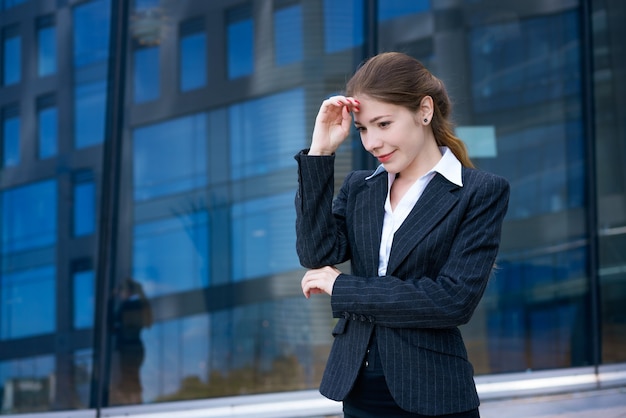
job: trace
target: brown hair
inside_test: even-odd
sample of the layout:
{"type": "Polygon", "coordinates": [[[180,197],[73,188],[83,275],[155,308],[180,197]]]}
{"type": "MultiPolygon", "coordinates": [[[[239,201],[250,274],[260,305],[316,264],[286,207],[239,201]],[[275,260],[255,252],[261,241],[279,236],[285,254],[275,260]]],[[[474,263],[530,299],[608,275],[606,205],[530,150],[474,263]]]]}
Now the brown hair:
{"type": "Polygon", "coordinates": [[[473,167],[465,145],[459,138],[454,135],[453,125],[449,118],[451,113],[451,103],[443,82],[429,72],[423,64],[414,58],[400,52],[386,52],[375,56],[364,62],[348,82],[346,88],[346,95],[351,96],[359,94],[364,94],[376,100],[405,107],[413,112],[418,111],[423,98],[428,95],[433,99],[434,111],[431,126],[438,146],[446,146],[451,150],[464,167],[473,167]]]}

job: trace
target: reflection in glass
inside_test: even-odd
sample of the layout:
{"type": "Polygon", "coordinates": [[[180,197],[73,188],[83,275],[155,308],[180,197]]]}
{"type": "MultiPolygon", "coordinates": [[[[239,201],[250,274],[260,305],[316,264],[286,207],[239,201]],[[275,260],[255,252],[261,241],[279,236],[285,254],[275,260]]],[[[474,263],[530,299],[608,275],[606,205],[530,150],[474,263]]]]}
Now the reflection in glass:
{"type": "Polygon", "coordinates": [[[113,334],[113,353],[111,370],[110,403],[113,405],[142,403],[143,399],[140,372],[145,356],[145,350],[142,338],[142,331],[151,327],[153,322],[151,306],[143,290],[141,283],[127,277],[116,287],[115,292],[113,334]]]}
{"type": "Polygon", "coordinates": [[[96,208],[96,185],[91,171],[80,171],[74,175],[74,181],[73,233],[74,237],[83,236],[92,234],[95,230],[96,208]]]}
{"type": "Polygon", "coordinates": [[[88,147],[102,143],[104,139],[105,118],[106,104],[106,80],[89,83],[79,84],[75,86],[74,93],[74,101],[75,105],[74,114],[74,142],[77,149],[88,147]]]}
{"type": "Polygon", "coordinates": [[[21,68],[21,62],[22,58],[21,49],[21,38],[19,35],[17,26],[11,26],[4,29],[2,33],[3,35],[3,60],[2,85],[11,85],[20,82],[22,69],[21,68]]]}
{"type": "Polygon", "coordinates": [[[205,32],[204,23],[202,19],[194,19],[182,24],[180,30],[181,34],[180,47],[180,85],[181,91],[187,91],[203,87],[207,84],[207,36],[205,32]]]}
{"type": "Polygon", "coordinates": [[[251,14],[251,10],[249,5],[245,5],[228,11],[227,16],[227,34],[226,38],[227,48],[227,70],[229,79],[234,79],[244,76],[251,75],[254,71],[254,23],[251,14]]]}
{"type": "Polygon", "coordinates": [[[49,158],[57,155],[58,149],[58,113],[56,105],[54,105],[53,98],[44,97],[45,100],[38,100],[38,157],[41,159],[49,158]]]}
{"type": "Polygon", "coordinates": [[[298,4],[287,7],[281,8],[274,11],[274,30],[275,60],[277,66],[287,65],[292,63],[299,62],[303,59],[302,6],[298,4]]]}
{"type": "Polygon", "coordinates": [[[332,53],[362,45],[364,38],[363,27],[364,15],[363,4],[364,0],[347,0],[339,2],[332,0],[323,0],[324,20],[324,49],[326,53],[332,53]]]}
{"type": "Polygon", "coordinates": [[[0,384],[3,388],[2,414],[14,414],[45,411],[52,409],[51,402],[54,398],[55,388],[54,384],[55,368],[54,357],[50,355],[45,356],[29,357],[0,362],[0,384]]]}
{"type": "Polygon", "coordinates": [[[139,48],[134,51],[134,67],[133,71],[134,101],[140,103],[157,99],[160,95],[160,82],[159,49],[158,45],[150,47],[143,47],[139,48]]]}
{"type": "Polygon", "coordinates": [[[20,150],[21,126],[19,114],[19,110],[17,106],[10,106],[2,109],[2,166],[5,167],[17,166],[20,162],[20,150]]]}
{"type": "Polygon", "coordinates": [[[39,77],[47,76],[56,73],[57,67],[56,27],[54,25],[54,20],[53,16],[47,16],[38,19],[37,40],[37,72],[39,77]]]}
{"type": "Polygon", "coordinates": [[[73,288],[73,325],[75,329],[92,328],[94,320],[95,298],[95,275],[93,270],[74,271],[72,278],[73,288]]]}

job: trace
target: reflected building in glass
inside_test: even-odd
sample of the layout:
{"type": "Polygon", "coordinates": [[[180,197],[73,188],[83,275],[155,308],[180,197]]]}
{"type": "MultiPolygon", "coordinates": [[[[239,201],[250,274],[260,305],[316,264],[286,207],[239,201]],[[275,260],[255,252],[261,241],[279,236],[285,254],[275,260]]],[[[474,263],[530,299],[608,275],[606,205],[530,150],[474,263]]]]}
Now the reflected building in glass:
{"type": "MultiPolygon", "coordinates": [[[[296,153],[308,145],[319,103],[339,91],[364,58],[379,51],[399,50],[415,56],[445,82],[454,101],[457,130],[478,167],[506,177],[512,188],[496,271],[471,322],[461,328],[478,377],[519,372],[626,366],[626,107],[625,3],[615,0],[502,1],[366,0],[134,0],[0,0],[0,413],[5,415],[65,410],[90,411],[108,407],[316,390],[333,339],[329,298],[304,299],[300,289],[301,269],[295,251],[296,153]]],[[[336,154],[336,189],[350,169],[376,167],[355,134],[336,154]]]]}

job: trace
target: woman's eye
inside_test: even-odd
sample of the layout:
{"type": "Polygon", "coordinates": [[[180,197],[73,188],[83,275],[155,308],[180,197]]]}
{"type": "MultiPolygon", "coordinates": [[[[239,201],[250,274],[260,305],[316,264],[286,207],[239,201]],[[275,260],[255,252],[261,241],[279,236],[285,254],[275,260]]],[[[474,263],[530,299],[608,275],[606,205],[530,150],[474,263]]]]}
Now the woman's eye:
{"type": "Polygon", "coordinates": [[[384,128],[390,125],[390,122],[386,121],[382,122],[380,122],[379,126],[382,128],[384,128]]]}
{"type": "Polygon", "coordinates": [[[355,126],[356,131],[361,132],[365,131],[365,128],[361,126],[355,126]]]}

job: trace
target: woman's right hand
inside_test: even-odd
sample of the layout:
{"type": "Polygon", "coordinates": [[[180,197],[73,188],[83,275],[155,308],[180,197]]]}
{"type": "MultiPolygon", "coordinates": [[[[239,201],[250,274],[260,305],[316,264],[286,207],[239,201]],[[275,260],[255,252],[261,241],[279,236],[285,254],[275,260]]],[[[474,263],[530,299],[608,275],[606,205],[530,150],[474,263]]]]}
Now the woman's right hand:
{"type": "Polygon", "coordinates": [[[355,98],[338,95],[339,96],[333,96],[323,101],[316,118],[309,155],[330,155],[334,153],[344,140],[348,137],[352,120],[351,111],[359,112],[359,103],[355,98]]]}

